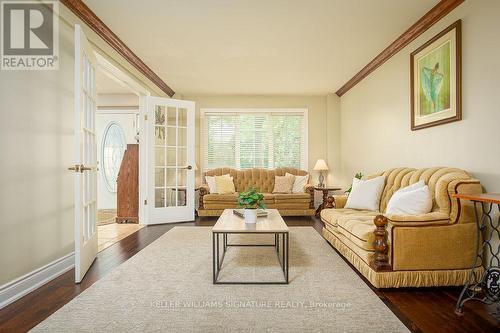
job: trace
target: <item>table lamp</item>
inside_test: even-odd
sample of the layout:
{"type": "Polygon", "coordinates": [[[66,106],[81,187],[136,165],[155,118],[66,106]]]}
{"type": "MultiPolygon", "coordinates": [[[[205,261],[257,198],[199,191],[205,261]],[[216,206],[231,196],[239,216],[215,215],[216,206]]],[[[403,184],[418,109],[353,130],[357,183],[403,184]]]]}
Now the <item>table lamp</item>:
{"type": "Polygon", "coordinates": [[[320,174],[318,180],[319,182],[318,187],[323,187],[325,186],[324,182],[324,178],[323,171],[328,171],[329,169],[326,163],[323,159],[318,159],[313,169],[315,171],[320,171],[320,174]]]}

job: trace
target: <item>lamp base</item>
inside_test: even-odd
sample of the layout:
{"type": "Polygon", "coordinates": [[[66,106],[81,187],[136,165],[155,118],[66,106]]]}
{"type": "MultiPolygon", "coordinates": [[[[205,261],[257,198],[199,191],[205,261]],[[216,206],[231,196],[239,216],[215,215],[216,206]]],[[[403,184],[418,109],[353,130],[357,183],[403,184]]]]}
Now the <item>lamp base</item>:
{"type": "Polygon", "coordinates": [[[318,182],[319,182],[317,186],[320,187],[325,187],[324,181],[324,177],[323,172],[320,172],[320,174],[318,178],[318,182]]]}

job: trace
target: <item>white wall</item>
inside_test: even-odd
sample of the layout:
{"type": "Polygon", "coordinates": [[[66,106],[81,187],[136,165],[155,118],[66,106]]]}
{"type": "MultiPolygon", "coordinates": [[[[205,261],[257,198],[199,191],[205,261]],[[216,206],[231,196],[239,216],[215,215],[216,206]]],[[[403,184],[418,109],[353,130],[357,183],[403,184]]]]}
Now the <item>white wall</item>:
{"type": "MultiPolygon", "coordinates": [[[[69,254],[74,251],[74,228],[73,173],[66,169],[74,163],[74,35],[74,22],[80,23],[94,45],[99,45],[99,51],[108,57],[114,59],[113,63],[139,80],[140,84],[149,88],[152,84],[134,70],[103,41],[93,33],[61,4],[60,8],[59,31],[60,68],[56,71],[0,71],[0,171],[0,288],[10,282],[18,278],[69,254]]],[[[157,89],[153,88],[152,93],[163,96],[157,89]]]]}
{"type": "Polygon", "coordinates": [[[73,174],[66,169],[73,164],[73,67],[74,61],[73,38],[73,28],[60,23],[59,46],[60,69],[56,71],[0,71],[0,153],[0,286],[73,251],[73,174]]]}
{"type": "Polygon", "coordinates": [[[500,42],[500,0],[477,0],[465,2],[416,40],[393,57],[341,98],[341,148],[342,182],[347,185],[358,170],[368,174],[398,166],[422,167],[437,166],[451,166],[465,169],[481,180],[488,192],[500,192],[500,132],[499,128],[500,120],[500,42]],[[462,19],[462,72],[463,120],[461,121],[415,131],[410,131],[409,58],[410,53],[458,19],[462,19]]]}

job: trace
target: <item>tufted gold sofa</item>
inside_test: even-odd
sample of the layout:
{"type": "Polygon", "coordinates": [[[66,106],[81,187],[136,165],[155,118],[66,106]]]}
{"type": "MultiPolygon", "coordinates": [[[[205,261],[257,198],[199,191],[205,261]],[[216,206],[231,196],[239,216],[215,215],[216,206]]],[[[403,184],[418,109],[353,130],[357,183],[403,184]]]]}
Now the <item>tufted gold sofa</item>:
{"type": "Polygon", "coordinates": [[[376,288],[448,286],[463,285],[468,280],[476,249],[476,230],[473,205],[469,202],[461,201],[451,196],[456,193],[481,193],[482,189],[479,181],[473,178],[465,171],[454,168],[435,167],[422,169],[396,168],[369,177],[385,176],[385,185],[381,198],[379,211],[354,210],[344,208],[347,200],[347,196],[334,196],[335,209],[323,209],[320,216],[324,223],[323,236],[376,288]],[[413,216],[384,215],[389,200],[394,191],[423,179],[433,195],[433,207],[431,213],[413,216]]]}
{"type": "Polygon", "coordinates": [[[204,184],[200,187],[199,194],[200,196],[198,214],[200,216],[220,216],[224,209],[233,208],[237,208],[237,197],[239,192],[245,191],[249,188],[253,188],[257,189],[264,194],[264,201],[267,208],[274,208],[278,210],[282,216],[311,216],[315,214],[314,205],[314,190],[312,185],[306,185],[304,193],[282,194],[273,194],[275,176],[282,176],[288,173],[295,175],[305,175],[309,172],[293,168],[280,168],[273,170],[253,168],[255,169],[238,170],[229,168],[217,168],[204,173],[202,178],[205,182],[205,176],[218,176],[229,174],[233,177],[236,193],[232,194],[214,194],[209,192],[208,184],[204,184]]]}

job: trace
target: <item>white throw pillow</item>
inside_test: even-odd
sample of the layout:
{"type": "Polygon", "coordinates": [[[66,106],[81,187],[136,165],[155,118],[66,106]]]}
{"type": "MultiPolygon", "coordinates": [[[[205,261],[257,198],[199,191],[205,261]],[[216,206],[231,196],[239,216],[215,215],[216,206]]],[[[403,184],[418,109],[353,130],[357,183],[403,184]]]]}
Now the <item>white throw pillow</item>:
{"type": "Polygon", "coordinates": [[[426,184],[422,181],[418,182],[395,192],[390,199],[386,211],[386,215],[416,215],[429,213],[432,209],[433,204],[431,194],[426,184]]]}
{"type": "MultiPolygon", "coordinates": [[[[218,193],[217,190],[215,180],[215,176],[205,176],[205,179],[207,184],[209,188],[209,192],[212,194],[218,193]]],[[[225,174],[224,177],[229,177],[232,181],[233,179],[233,177],[228,174],[225,174]]]]}
{"type": "MultiPolygon", "coordinates": [[[[292,193],[304,193],[304,189],[306,184],[307,184],[309,177],[308,173],[307,175],[301,176],[295,176],[295,177],[292,189],[292,193]]],[[[291,175],[293,174],[287,173],[285,174],[287,175],[291,175]]]]}
{"type": "Polygon", "coordinates": [[[385,176],[380,176],[375,178],[367,180],[360,180],[356,178],[353,179],[352,188],[351,193],[349,194],[345,208],[370,210],[373,211],[378,211],[379,209],[380,198],[385,184],[385,176]]]}

